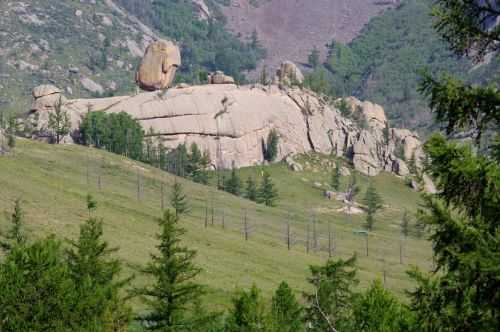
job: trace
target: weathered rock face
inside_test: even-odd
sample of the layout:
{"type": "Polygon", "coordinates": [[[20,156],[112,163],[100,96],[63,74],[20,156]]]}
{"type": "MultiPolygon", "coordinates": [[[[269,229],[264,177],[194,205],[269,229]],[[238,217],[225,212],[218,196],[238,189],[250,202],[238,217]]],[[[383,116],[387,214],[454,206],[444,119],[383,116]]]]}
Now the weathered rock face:
{"type": "Polygon", "coordinates": [[[208,75],[208,83],[211,84],[235,84],[235,81],[233,77],[223,74],[225,73],[221,71],[217,71],[208,75]]]}
{"type": "Polygon", "coordinates": [[[208,151],[215,167],[228,168],[233,164],[238,167],[261,164],[264,162],[263,143],[272,129],[277,130],[280,136],[278,159],[284,159],[288,156],[312,151],[346,157],[353,161],[355,168],[368,175],[375,175],[383,170],[399,173],[405,173],[404,166],[396,167],[394,163],[399,162],[394,153],[397,145],[408,140],[408,147],[420,152],[420,146],[414,146],[416,137],[413,133],[392,129],[387,143],[383,133],[385,115],[377,113],[378,117],[372,117],[373,110],[380,111],[379,106],[355,101],[367,106],[360,109],[369,118],[373,118],[368,128],[361,129],[313,92],[296,88],[282,89],[275,85],[267,86],[256,85],[250,86],[237,86],[229,83],[219,85],[185,86],[160,92],[147,92],[132,96],[92,99],[68,100],[64,106],[72,116],[72,124],[76,129],[81,117],[89,110],[103,110],[107,112],[127,112],[139,121],[147,132],[152,128],[155,135],[162,136],[167,147],[173,148],[183,143],[197,143],[201,149],[208,151]]]}
{"type": "Polygon", "coordinates": [[[284,61],[281,65],[277,72],[277,82],[286,85],[290,85],[294,83],[303,83],[304,79],[304,76],[299,68],[293,62],[289,61],[284,61]]]}
{"type": "Polygon", "coordinates": [[[181,65],[180,49],[172,42],[164,40],[159,40],[152,43],[147,47],[144,57],[136,74],[136,82],[143,90],[152,91],[164,89],[170,87],[174,79],[177,68],[181,65]]]}
{"type": "Polygon", "coordinates": [[[25,130],[27,132],[31,132],[34,138],[45,140],[50,140],[53,135],[48,128],[49,116],[50,113],[55,111],[56,106],[59,102],[63,106],[66,102],[66,98],[62,95],[62,91],[58,88],[52,85],[41,85],[34,88],[32,92],[33,98],[33,102],[27,117],[24,122],[25,130]]]}

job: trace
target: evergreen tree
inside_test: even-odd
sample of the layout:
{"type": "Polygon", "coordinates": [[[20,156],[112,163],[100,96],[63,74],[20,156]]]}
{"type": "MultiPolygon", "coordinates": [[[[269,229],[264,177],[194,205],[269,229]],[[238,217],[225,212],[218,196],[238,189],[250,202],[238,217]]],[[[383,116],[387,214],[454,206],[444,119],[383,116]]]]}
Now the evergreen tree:
{"type": "Polygon", "coordinates": [[[365,332],[389,332],[412,331],[411,324],[411,316],[407,309],[389,292],[385,290],[381,282],[377,280],[372,284],[370,288],[358,297],[354,302],[354,331],[365,332]]]}
{"type": "Polygon", "coordinates": [[[262,203],[269,207],[275,206],[276,202],[278,198],[278,192],[271,178],[270,174],[266,171],[264,171],[262,181],[258,193],[257,198],[257,202],[262,203]]]}
{"type": "Polygon", "coordinates": [[[383,203],[382,199],[377,192],[375,187],[371,181],[365,195],[363,199],[363,203],[366,207],[367,214],[366,221],[367,229],[371,231],[373,227],[375,220],[375,214],[383,207],[382,204],[383,203]]]}
{"type": "Polygon", "coordinates": [[[320,53],[316,46],[315,46],[311,52],[308,57],[308,64],[313,68],[317,68],[320,64],[320,53]]]}
{"type": "Polygon", "coordinates": [[[273,129],[274,130],[271,130],[268,136],[265,148],[264,156],[266,161],[272,162],[276,159],[278,155],[279,135],[277,131],[273,129]]]}
{"type": "Polygon", "coordinates": [[[388,146],[390,142],[390,126],[388,121],[386,121],[385,126],[383,130],[383,135],[386,146],[388,146]]]}
{"type": "Polygon", "coordinates": [[[13,247],[0,265],[0,331],[5,332],[33,332],[56,331],[61,332],[80,331],[71,327],[71,303],[76,299],[72,281],[69,275],[69,271],[61,253],[61,243],[52,238],[39,240],[29,245],[13,247]]]}
{"type": "Polygon", "coordinates": [[[22,245],[26,243],[26,237],[23,230],[24,224],[24,213],[22,207],[21,200],[17,199],[14,206],[14,210],[11,216],[11,227],[5,235],[3,236],[4,240],[0,242],[0,246],[3,250],[8,251],[17,246],[22,245]]]}
{"type": "Polygon", "coordinates": [[[247,186],[246,187],[246,198],[252,201],[257,201],[257,189],[256,184],[252,177],[248,177],[247,181],[246,182],[247,186]]]}
{"type": "Polygon", "coordinates": [[[303,309],[296,299],[292,290],[286,282],[281,282],[272,299],[271,312],[271,320],[274,331],[287,332],[298,332],[303,331],[303,309]]]}
{"type": "MultiPolygon", "coordinates": [[[[110,248],[107,242],[102,240],[103,232],[103,222],[94,217],[90,217],[80,228],[80,233],[77,241],[69,240],[70,246],[66,253],[70,277],[73,281],[77,300],[72,309],[71,325],[90,331],[119,331],[128,325],[130,318],[130,310],[120,294],[124,287],[129,284],[129,280],[118,280],[121,270],[121,264],[118,260],[109,258],[111,254],[118,250],[114,248],[110,248]]],[[[87,198],[87,206],[89,210],[89,214],[96,209],[96,203],[89,194],[87,198]]]]}
{"type": "Polygon", "coordinates": [[[56,144],[60,143],[61,138],[69,134],[71,127],[70,118],[66,110],[63,109],[62,104],[62,100],[60,97],[54,106],[54,112],[49,113],[48,128],[52,130],[55,136],[56,144]]]}
{"type": "Polygon", "coordinates": [[[181,238],[186,231],[178,226],[178,217],[168,209],[159,220],[161,231],[158,237],[160,243],[157,247],[159,253],[152,255],[152,260],[144,270],[145,275],[154,279],[153,285],[135,290],[135,293],[143,297],[149,311],[142,319],[147,330],[171,332],[189,330],[194,330],[199,321],[197,317],[192,317],[189,313],[203,293],[203,288],[193,281],[201,271],[191,263],[195,256],[196,252],[185,247],[180,244],[181,238]]]}
{"type": "Polygon", "coordinates": [[[310,266],[311,276],[308,280],[313,288],[313,293],[304,294],[307,302],[306,315],[306,322],[309,326],[308,330],[316,332],[329,331],[339,331],[350,330],[353,319],[352,305],[354,301],[355,294],[352,288],[357,285],[358,281],[356,277],[356,256],[346,260],[329,260],[325,266],[310,266]]]}
{"type": "Polygon", "coordinates": [[[239,196],[240,196],[241,192],[241,181],[239,176],[236,170],[233,166],[230,177],[225,180],[224,185],[224,190],[234,195],[239,196]]]}
{"type": "Polygon", "coordinates": [[[268,76],[267,67],[268,66],[264,65],[261,72],[259,80],[262,85],[267,85],[269,83],[268,80],[268,76]]]}
{"type": "Polygon", "coordinates": [[[266,310],[263,299],[261,297],[260,292],[255,285],[247,292],[241,292],[238,296],[233,299],[233,307],[230,312],[227,321],[226,331],[231,332],[260,332],[269,331],[269,323],[266,316],[266,310]]]}
{"type": "Polygon", "coordinates": [[[15,117],[11,116],[9,119],[8,127],[7,132],[7,144],[8,146],[11,150],[15,148],[16,142],[16,134],[18,130],[17,122],[15,117]]]}
{"type": "Polygon", "coordinates": [[[187,199],[183,192],[183,188],[181,183],[176,181],[175,181],[172,192],[170,198],[170,202],[172,206],[174,209],[176,217],[179,218],[181,215],[189,212],[189,209],[187,199]]]}
{"type": "MultiPolygon", "coordinates": [[[[439,194],[424,196],[425,207],[418,219],[428,227],[434,250],[435,272],[430,276],[415,270],[410,273],[418,283],[416,290],[411,293],[411,306],[416,315],[416,324],[426,331],[493,331],[497,329],[500,318],[498,287],[498,277],[500,273],[499,237],[500,193],[500,169],[498,156],[493,149],[489,155],[480,155],[471,146],[449,142],[441,135],[433,135],[425,145],[425,150],[429,156],[428,172],[434,176],[439,194]]],[[[479,143],[482,134],[492,128],[498,128],[500,117],[498,110],[500,103],[500,93],[495,82],[488,86],[469,85],[449,76],[439,80],[425,74],[420,90],[430,99],[430,105],[438,120],[446,125],[447,134],[452,134],[467,129],[475,134],[475,145],[479,143]]],[[[443,1],[437,1],[434,10],[437,29],[458,54],[475,54],[477,61],[485,54],[493,50],[498,50],[500,26],[496,23],[500,15],[498,5],[491,1],[443,1]]]]}
{"type": "Polygon", "coordinates": [[[341,164],[337,159],[335,169],[332,173],[330,183],[331,188],[335,191],[339,191],[340,187],[341,169],[341,164]]]}

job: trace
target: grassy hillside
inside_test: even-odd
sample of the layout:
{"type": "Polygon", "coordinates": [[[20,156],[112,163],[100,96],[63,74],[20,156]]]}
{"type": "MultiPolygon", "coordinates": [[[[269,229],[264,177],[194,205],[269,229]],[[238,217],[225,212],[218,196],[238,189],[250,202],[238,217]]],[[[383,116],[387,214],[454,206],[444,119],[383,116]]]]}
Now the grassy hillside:
{"type": "MultiPolygon", "coordinates": [[[[184,243],[199,251],[196,261],[203,269],[200,279],[210,290],[210,302],[218,307],[227,305],[231,293],[239,288],[246,288],[256,283],[268,297],[281,280],[287,280],[298,292],[307,288],[308,264],[320,264],[327,259],[327,223],[335,230],[336,256],[346,257],[358,251],[361,287],[376,278],[382,279],[385,269],[386,286],[400,295],[412,285],[404,272],[413,264],[427,269],[430,264],[430,250],[428,242],[410,236],[404,246],[404,264],[399,264],[400,236],[399,223],[404,207],[414,211],[419,196],[405,186],[401,180],[384,173],[373,180],[387,205],[369,238],[369,258],[365,254],[365,242],[363,237],[352,232],[362,228],[363,216],[348,217],[335,211],[342,205],[323,199],[321,190],[314,188],[313,182],[328,182],[328,175],[314,158],[309,158],[311,171],[294,173],[281,164],[266,167],[271,173],[282,197],[277,208],[268,208],[240,198],[180,179],[193,209],[182,222],[188,232],[184,243]],[[312,212],[316,215],[319,246],[322,250],[305,252],[305,229],[312,212]],[[285,221],[294,214],[291,226],[296,242],[288,252],[285,243],[285,221]],[[246,210],[250,232],[249,240],[244,242],[242,221],[246,210]],[[208,227],[204,228],[206,206],[208,206],[208,227]],[[213,226],[211,216],[212,206],[214,211],[213,226]]],[[[73,145],[54,146],[20,139],[15,154],[0,157],[0,211],[10,211],[16,198],[21,197],[26,211],[27,227],[32,238],[52,233],[61,238],[72,238],[77,234],[79,225],[86,217],[85,197],[90,191],[99,203],[98,215],[104,219],[106,239],[114,246],[121,247],[117,254],[126,264],[126,274],[136,274],[135,284],[141,284],[146,280],[137,272],[146,262],[156,243],[154,235],[158,229],[155,219],[160,213],[161,188],[160,183],[164,183],[166,201],[175,178],[169,174],[106,152],[73,145]],[[137,186],[138,175],[143,186],[138,201],[137,186]],[[101,190],[97,186],[99,176],[101,180],[101,190]]],[[[259,176],[261,168],[248,168],[240,171],[243,177],[250,175],[259,176]]],[[[8,220],[1,215],[0,229],[5,229],[8,220]]],[[[365,189],[368,179],[360,176],[359,181],[365,189]]]]}

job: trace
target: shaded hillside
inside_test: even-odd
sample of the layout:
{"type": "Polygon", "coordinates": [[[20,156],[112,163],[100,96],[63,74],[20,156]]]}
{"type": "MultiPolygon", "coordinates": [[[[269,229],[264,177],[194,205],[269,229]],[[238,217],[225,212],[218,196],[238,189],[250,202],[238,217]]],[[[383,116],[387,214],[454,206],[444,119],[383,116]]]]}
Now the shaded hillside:
{"type": "Polygon", "coordinates": [[[255,29],[264,46],[268,51],[268,55],[264,62],[273,69],[283,60],[289,60],[299,63],[305,63],[310,52],[316,45],[325,56],[326,52],[325,45],[333,39],[343,42],[348,42],[352,40],[369,20],[398,1],[352,0],[266,0],[258,2],[254,0],[233,0],[229,1],[218,1],[227,5],[220,7],[227,19],[228,27],[233,31],[245,37],[250,36],[255,29]]]}
{"type": "MultiPolygon", "coordinates": [[[[192,209],[182,223],[188,230],[185,240],[188,246],[198,250],[197,263],[204,269],[199,281],[209,286],[211,304],[227,304],[231,293],[239,288],[248,288],[254,283],[270,295],[282,279],[286,280],[298,291],[306,289],[307,264],[321,264],[328,256],[328,222],[335,233],[335,256],[344,258],[356,251],[359,255],[360,276],[363,287],[376,278],[382,278],[384,269],[387,277],[386,286],[400,294],[412,285],[405,272],[411,264],[429,268],[430,247],[427,242],[411,235],[405,243],[403,264],[399,264],[400,222],[404,207],[413,211],[419,196],[403,184],[402,180],[387,174],[382,174],[372,179],[385,201],[386,207],[379,215],[369,240],[370,256],[366,258],[364,238],[355,232],[363,227],[364,215],[347,216],[337,210],[343,204],[323,198],[322,190],[315,187],[330,182],[329,166],[333,161],[315,156],[299,161],[310,166],[303,172],[290,172],[285,165],[279,164],[267,168],[281,193],[277,208],[268,208],[214,189],[180,179],[192,209]],[[318,241],[317,247],[311,245],[309,254],[306,253],[306,226],[314,212],[317,221],[314,226],[318,241]],[[287,251],[284,232],[287,220],[290,221],[293,238],[292,251],[287,251]],[[247,215],[249,240],[245,243],[243,222],[245,211],[247,215]],[[208,227],[204,228],[205,219],[208,227]]],[[[175,178],[169,174],[119,156],[76,145],[51,145],[20,139],[15,154],[0,157],[0,211],[11,210],[14,199],[21,197],[24,203],[27,225],[31,238],[54,232],[60,238],[76,236],[79,224],[87,217],[85,201],[86,194],[90,191],[99,203],[98,216],[104,218],[105,236],[112,246],[119,246],[118,256],[126,262],[126,273],[136,273],[135,284],[141,284],[145,280],[138,271],[146,262],[156,242],[153,234],[159,230],[154,218],[160,215],[161,199],[161,182],[164,186],[165,207],[169,206],[168,200],[175,178]],[[139,175],[141,185],[138,192],[137,180],[139,175]]],[[[259,179],[262,168],[245,168],[239,173],[244,180],[249,176],[259,179]]],[[[361,192],[365,191],[369,179],[358,175],[361,192]]],[[[6,228],[6,219],[0,217],[0,231],[6,228]]],[[[341,181],[343,188],[348,180],[344,176],[341,181]]],[[[314,237],[311,229],[311,242],[314,237]]]]}
{"type": "Polygon", "coordinates": [[[448,49],[446,44],[433,29],[433,20],[430,14],[432,0],[406,0],[397,9],[388,11],[372,20],[350,44],[334,42],[330,47],[329,56],[323,68],[317,70],[314,76],[319,80],[322,76],[327,82],[329,93],[335,96],[344,96],[355,95],[363,99],[368,99],[380,104],[384,107],[393,125],[416,129],[423,133],[437,128],[428,110],[427,105],[417,90],[420,70],[427,69],[434,74],[449,72],[462,79],[481,82],[491,80],[498,71],[500,58],[490,57],[488,63],[475,66],[468,60],[458,58],[448,49]]]}

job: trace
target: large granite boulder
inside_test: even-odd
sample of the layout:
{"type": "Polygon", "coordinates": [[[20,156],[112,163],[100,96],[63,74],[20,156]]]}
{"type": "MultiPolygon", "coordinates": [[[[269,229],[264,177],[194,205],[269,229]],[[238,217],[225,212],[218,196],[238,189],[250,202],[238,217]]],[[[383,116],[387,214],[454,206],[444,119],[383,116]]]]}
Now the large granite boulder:
{"type": "Polygon", "coordinates": [[[277,130],[280,136],[278,151],[278,160],[284,159],[288,156],[312,151],[325,154],[332,154],[349,158],[357,170],[368,175],[375,175],[384,170],[401,174],[407,173],[403,164],[394,154],[396,140],[407,140],[416,134],[407,135],[393,130],[389,145],[385,140],[382,132],[385,115],[379,114],[381,109],[378,105],[368,103],[364,104],[368,114],[372,124],[369,128],[361,129],[350,119],[344,117],[326,100],[306,89],[280,87],[276,85],[265,86],[259,85],[238,86],[233,84],[210,84],[198,86],[186,86],[176,89],[169,89],[161,93],[155,92],[146,92],[131,96],[91,99],[68,100],[63,106],[72,114],[73,127],[77,128],[81,117],[89,110],[104,110],[108,112],[127,112],[141,123],[147,133],[151,127],[155,136],[163,136],[165,147],[173,148],[181,144],[197,143],[201,149],[209,152],[214,167],[229,168],[233,165],[239,167],[264,164],[263,144],[271,130],[277,130]]]}
{"type": "Polygon", "coordinates": [[[301,71],[296,64],[290,61],[284,61],[280,66],[276,73],[277,83],[290,86],[296,83],[303,83],[304,79],[304,76],[301,71]]]}
{"type": "Polygon", "coordinates": [[[174,79],[177,68],[181,65],[181,59],[179,47],[170,41],[164,40],[159,40],[150,44],[147,48],[144,56],[136,74],[136,82],[142,90],[151,91],[165,89],[171,86],[174,79]]]}
{"type": "Polygon", "coordinates": [[[211,84],[235,84],[235,81],[233,77],[223,74],[225,73],[221,71],[217,71],[208,75],[208,83],[211,84]]]}
{"type": "Polygon", "coordinates": [[[64,102],[64,96],[62,95],[62,91],[58,88],[52,85],[41,85],[34,88],[32,92],[33,102],[30,111],[50,111],[54,110],[55,106],[58,102],[64,102]]]}

